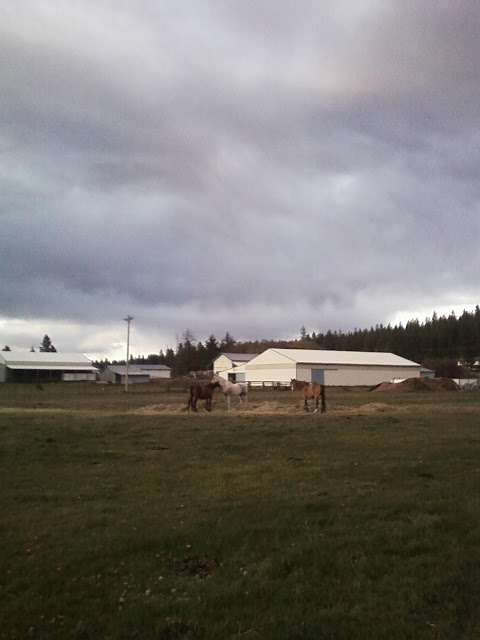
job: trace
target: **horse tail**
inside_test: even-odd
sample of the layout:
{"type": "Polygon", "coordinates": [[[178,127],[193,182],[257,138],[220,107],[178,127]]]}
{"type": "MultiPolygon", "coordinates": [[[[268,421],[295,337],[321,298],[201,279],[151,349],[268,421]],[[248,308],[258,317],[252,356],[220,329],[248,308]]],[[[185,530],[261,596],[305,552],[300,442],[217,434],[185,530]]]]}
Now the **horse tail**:
{"type": "Polygon", "coordinates": [[[194,387],[192,386],[190,386],[190,395],[187,406],[187,410],[190,411],[190,409],[193,405],[194,391],[194,387]]]}
{"type": "Polygon", "coordinates": [[[322,413],[326,412],[326,407],[325,390],[325,386],[323,383],[321,386],[321,411],[322,413]]]}

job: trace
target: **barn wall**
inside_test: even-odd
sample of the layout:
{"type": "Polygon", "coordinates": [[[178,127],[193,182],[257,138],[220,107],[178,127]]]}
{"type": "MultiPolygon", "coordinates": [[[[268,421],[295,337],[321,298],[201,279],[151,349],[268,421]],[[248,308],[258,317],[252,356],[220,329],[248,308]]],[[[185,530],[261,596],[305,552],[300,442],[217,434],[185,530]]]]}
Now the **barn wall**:
{"type": "Polygon", "coordinates": [[[65,382],[88,381],[96,381],[96,373],[92,372],[63,372],[62,379],[65,382]]]}
{"type": "Polygon", "coordinates": [[[296,374],[295,362],[282,362],[284,363],[258,364],[248,364],[245,366],[246,374],[246,382],[290,382],[291,378],[294,378],[296,374]]]}
{"type": "MultiPolygon", "coordinates": [[[[345,365],[340,365],[335,369],[325,368],[325,384],[333,386],[361,386],[359,385],[372,386],[385,381],[389,381],[394,378],[401,378],[420,377],[420,367],[385,367],[345,365]]],[[[320,364],[317,368],[321,368],[320,364]]]]}
{"type": "MultiPolygon", "coordinates": [[[[311,373],[312,369],[325,369],[325,367],[320,364],[319,365],[303,364],[296,364],[296,374],[295,378],[300,381],[311,382],[312,378],[311,373]]],[[[330,366],[332,365],[327,365],[330,366]]]]}
{"type": "Polygon", "coordinates": [[[99,377],[102,382],[108,382],[115,383],[115,372],[111,371],[107,366],[101,373],[99,377]]]}
{"type": "Polygon", "coordinates": [[[221,355],[215,360],[214,365],[214,373],[219,373],[228,369],[231,369],[233,364],[231,360],[227,357],[225,355],[221,355]]]}
{"type": "Polygon", "coordinates": [[[170,378],[171,376],[171,371],[169,370],[152,370],[148,372],[151,379],[164,378],[162,379],[170,378]]]}
{"type": "MultiPolygon", "coordinates": [[[[148,383],[150,382],[150,376],[148,375],[130,375],[129,373],[128,380],[128,384],[130,385],[148,383]]],[[[121,385],[125,385],[126,381],[126,375],[121,375],[120,378],[120,383],[121,385]]]]}
{"type": "Polygon", "coordinates": [[[300,380],[310,382],[312,369],[324,369],[325,384],[333,386],[372,386],[396,378],[420,377],[420,367],[398,367],[347,365],[340,365],[336,366],[317,364],[295,364],[293,361],[290,365],[286,363],[278,364],[246,364],[246,382],[289,382],[292,377],[300,380]]]}

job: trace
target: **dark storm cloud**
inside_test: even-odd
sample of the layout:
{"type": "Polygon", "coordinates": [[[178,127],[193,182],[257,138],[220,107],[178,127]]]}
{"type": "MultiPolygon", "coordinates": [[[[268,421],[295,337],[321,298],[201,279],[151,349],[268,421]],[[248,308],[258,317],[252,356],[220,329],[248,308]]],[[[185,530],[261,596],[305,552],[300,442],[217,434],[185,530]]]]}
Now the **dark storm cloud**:
{"type": "Polygon", "coordinates": [[[400,310],[478,301],[479,159],[478,111],[480,83],[475,66],[480,57],[479,18],[476,2],[406,3],[370,2],[231,3],[203,2],[152,3],[58,2],[45,6],[27,2],[19,9],[0,4],[1,61],[0,210],[2,225],[1,317],[103,325],[132,310],[154,342],[190,326],[199,336],[228,329],[239,337],[289,336],[303,323],[312,329],[343,328],[386,322],[400,310]]]}

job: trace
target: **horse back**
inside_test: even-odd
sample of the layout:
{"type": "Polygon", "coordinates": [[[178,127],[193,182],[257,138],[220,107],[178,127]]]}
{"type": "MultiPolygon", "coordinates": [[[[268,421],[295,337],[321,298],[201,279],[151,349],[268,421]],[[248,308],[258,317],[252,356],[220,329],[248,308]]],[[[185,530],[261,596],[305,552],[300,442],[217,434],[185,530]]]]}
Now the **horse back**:
{"type": "Polygon", "coordinates": [[[302,397],[310,398],[314,398],[318,397],[321,393],[322,384],[316,383],[310,383],[305,384],[301,390],[302,397]]]}

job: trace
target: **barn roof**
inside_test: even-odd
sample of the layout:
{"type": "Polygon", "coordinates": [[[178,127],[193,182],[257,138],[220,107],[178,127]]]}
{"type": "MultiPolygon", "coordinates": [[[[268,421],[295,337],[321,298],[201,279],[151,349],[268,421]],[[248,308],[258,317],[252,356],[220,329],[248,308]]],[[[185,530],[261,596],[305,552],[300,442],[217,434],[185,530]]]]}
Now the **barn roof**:
{"type": "Polygon", "coordinates": [[[221,356],[225,356],[229,358],[229,359],[233,361],[244,362],[248,362],[258,356],[259,354],[237,353],[229,353],[223,352],[218,355],[216,359],[221,356]]]}
{"type": "MultiPolygon", "coordinates": [[[[148,376],[150,372],[154,372],[164,370],[170,371],[169,367],[165,365],[139,365],[129,364],[128,370],[130,375],[141,375],[148,376]]],[[[126,374],[126,365],[107,365],[108,369],[117,374],[124,375],[126,374]]]]}
{"type": "Polygon", "coordinates": [[[385,352],[340,351],[336,350],[317,350],[295,349],[273,349],[271,350],[299,364],[324,364],[386,366],[420,367],[419,364],[394,354],[385,352]]]}
{"type": "Polygon", "coordinates": [[[38,352],[20,351],[4,351],[0,352],[0,362],[3,362],[8,368],[23,369],[35,369],[39,368],[50,369],[59,369],[63,370],[72,369],[85,369],[92,368],[92,364],[90,359],[82,353],[63,352],[38,352]]]}

